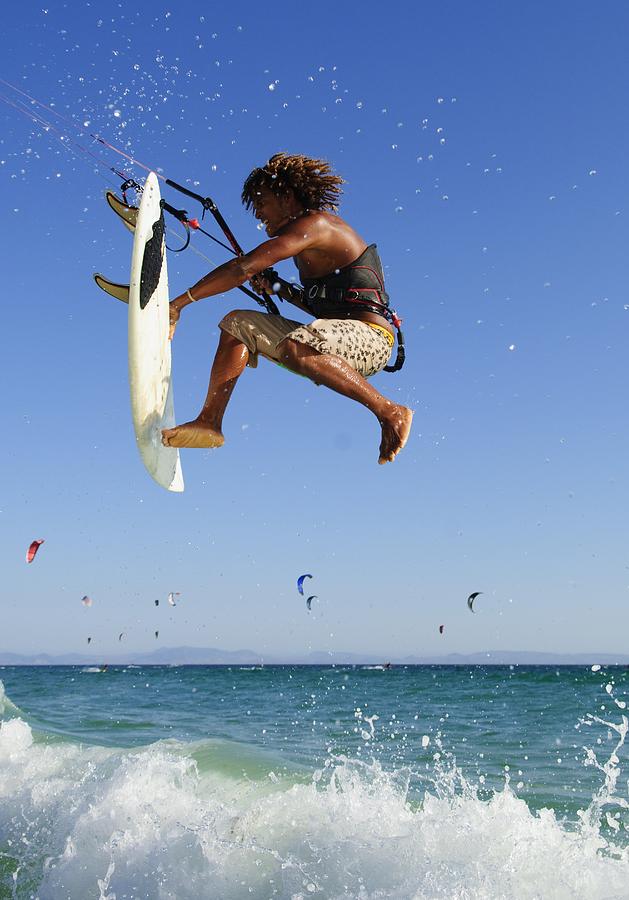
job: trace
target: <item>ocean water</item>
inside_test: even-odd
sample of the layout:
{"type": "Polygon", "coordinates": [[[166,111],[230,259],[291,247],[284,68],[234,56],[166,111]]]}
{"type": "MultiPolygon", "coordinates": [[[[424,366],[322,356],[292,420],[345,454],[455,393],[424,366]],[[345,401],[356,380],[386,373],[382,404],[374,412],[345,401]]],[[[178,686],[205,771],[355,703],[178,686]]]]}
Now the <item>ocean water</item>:
{"type": "Polygon", "coordinates": [[[0,667],[0,898],[60,898],[108,900],[127,898],[293,898],[518,898],[629,898],[629,754],[626,747],[629,670],[617,667],[279,667],[127,667],[99,671],[94,667],[0,667]]]}

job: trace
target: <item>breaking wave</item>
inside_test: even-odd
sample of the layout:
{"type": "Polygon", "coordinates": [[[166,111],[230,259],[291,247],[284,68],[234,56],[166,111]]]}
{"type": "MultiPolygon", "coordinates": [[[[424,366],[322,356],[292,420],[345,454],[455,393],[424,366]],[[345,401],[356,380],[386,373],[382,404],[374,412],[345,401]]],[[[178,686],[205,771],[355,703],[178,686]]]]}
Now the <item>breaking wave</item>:
{"type": "Polygon", "coordinates": [[[618,777],[618,751],[627,736],[627,718],[616,724],[592,718],[583,721],[616,729],[616,746],[607,760],[601,762],[591,750],[585,763],[600,768],[601,787],[574,826],[561,822],[551,808],[534,814],[506,780],[501,790],[484,793],[466,780],[448,755],[436,752],[429,785],[419,798],[411,789],[411,768],[387,772],[378,763],[331,757],[319,771],[285,770],[255,749],[229,741],[161,742],[130,751],[67,742],[35,731],[0,689],[0,707],[5,717],[0,728],[0,896],[113,900],[125,897],[195,899],[200,897],[251,898],[440,898],[602,898],[627,897],[629,862],[622,820],[628,804],[615,794],[618,777]]]}

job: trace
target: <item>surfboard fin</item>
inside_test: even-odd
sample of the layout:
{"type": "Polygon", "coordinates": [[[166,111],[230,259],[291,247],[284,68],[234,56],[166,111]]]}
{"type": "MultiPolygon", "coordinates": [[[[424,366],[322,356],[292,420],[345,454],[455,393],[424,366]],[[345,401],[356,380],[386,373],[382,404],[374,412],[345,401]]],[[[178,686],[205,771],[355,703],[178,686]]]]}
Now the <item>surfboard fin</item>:
{"type": "Polygon", "coordinates": [[[111,191],[106,191],[105,196],[107,202],[110,207],[122,221],[126,228],[132,232],[135,231],[138,213],[138,208],[127,204],[111,191]]]}
{"type": "Polygon", "coordinates": [[[97,285],[107,294],[123,302],[128,304],[129,300],[129,285],[114,283],[98,273],[95,273],[93,277],[97,285]]]}

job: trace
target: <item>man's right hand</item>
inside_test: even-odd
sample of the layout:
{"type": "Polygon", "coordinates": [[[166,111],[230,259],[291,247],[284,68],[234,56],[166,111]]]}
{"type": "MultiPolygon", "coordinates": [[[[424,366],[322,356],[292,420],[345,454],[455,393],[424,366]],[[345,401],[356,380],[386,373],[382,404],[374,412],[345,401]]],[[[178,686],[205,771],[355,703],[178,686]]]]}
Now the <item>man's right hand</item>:
{"type": "Polygon", "coordinates": [[[250,279],[250,283],[254,291],[259,294],[266,294],[270,295],[278,293],[279,276],[274,270],[268,269],[254,276],[250,279]]]}
{"type": "Polygon", "coordinates": [[[180,312],[179,308],[175,305],[175,301],[171,301],[169,305],[169,332],[168,339],[172,341],[175,331],[176,327],[180,317],[180,312]]]}

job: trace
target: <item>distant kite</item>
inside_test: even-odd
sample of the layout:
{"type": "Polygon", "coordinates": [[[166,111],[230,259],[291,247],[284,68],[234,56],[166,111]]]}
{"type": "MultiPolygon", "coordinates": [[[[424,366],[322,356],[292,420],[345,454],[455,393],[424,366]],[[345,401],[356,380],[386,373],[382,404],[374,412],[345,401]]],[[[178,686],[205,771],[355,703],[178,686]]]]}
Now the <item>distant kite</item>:
{"type": "Polygon", "coordinates": [[[303,583],[306,578],[310,578],[314,577],[310,574],[304,574],[299,576],[297,580],[297,587],[300,594],[303,595],[304,593],[303,587],[303,583]]]}
{"type": "Polygon", "coordinates": [[[311,608],[311,604],[312,600],[317,598],[317,595],[312,595],[307,598],[306,603],[307,608],[310,612],[311,608]]]}
{"type": "Polygon", "coordinates": [[[439,633],[442,634],[443,634],[444,630],[444,625],[442,624],[440,625],[439,626],[439,633]]]}
{"type": "Polygon", "coordinates": [[[84,607],[88,608],[92,606],[92,599],[88,596],[86,595],[82,597],[81,602],[82,603],[84,607]]]}
{"type": "Polygon", "coordinates": [[[87,644],[89,645],[91,643],[91,639],[93,638],[89,637],[87,639],[87,644]]]}
{"type": "Polygon", "coordinates": [[[467,600],[468,607],[472,613],[474,613],[473,604],[476,597],[483,593],[482,591],[478,591],[470,594],[467,600]]]}
{"type": "Polygon", "coordinates": [[[118,640],[121,641],[125,633],[123,632],[119,634],[119,636],[118,640]]]}
{"type": "Polygon", "coordinates": [[[154,603],[156,607],[159,606],[159,599],[155,599],[154,602],[154,603]]]}
{"type": "Polygon", "coordinates": [[[26,554],[26,562],[31,563],[35,557],[41,544],[43,544],[45,539],[38,539],[31,542],[26,554]]]}
{"type": "Polygon", "coordinates": [[[168,594],[168,603],[173,607],[177,606],[176,605],[175,599],[174,601],[175,596],[180,596],[180,592],[172,592],[168,594]]]}
{"type": "Polygon", "coordinates": [[[155,633],[155,639],[157,639],[159,635],[159,631],[156,630],[155,633]]]}

